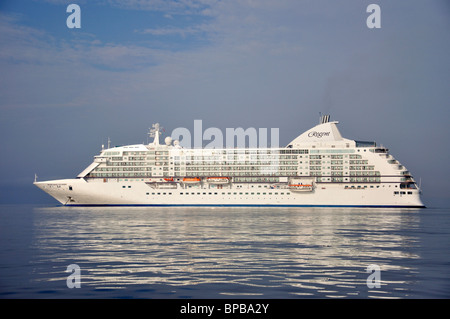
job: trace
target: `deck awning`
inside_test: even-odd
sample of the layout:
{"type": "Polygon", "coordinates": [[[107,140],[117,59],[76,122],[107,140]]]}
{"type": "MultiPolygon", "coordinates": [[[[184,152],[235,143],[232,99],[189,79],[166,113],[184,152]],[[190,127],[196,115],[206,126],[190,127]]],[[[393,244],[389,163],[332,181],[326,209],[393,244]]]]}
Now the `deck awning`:
{"type": "Polygon", "coordinates": [[[101,163],[95,162],[94,162],[91,164],[76,177],[80,178],[84,178],[87,175],[101,163]]]}

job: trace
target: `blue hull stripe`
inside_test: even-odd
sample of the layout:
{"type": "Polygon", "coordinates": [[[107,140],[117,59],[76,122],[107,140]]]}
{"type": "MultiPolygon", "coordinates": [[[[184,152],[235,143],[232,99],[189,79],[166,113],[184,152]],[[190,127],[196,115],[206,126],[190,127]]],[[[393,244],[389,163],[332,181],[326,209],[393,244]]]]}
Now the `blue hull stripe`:
{"type": "Polygon", "coordinates": [[[380,205],[268,205],[246,204],[69,204],[62,206],[79,207],[262,207],[260,208],[267,207],[335,207],[364,208],[427,208],[424,206],[412,206],[380,205]]]}

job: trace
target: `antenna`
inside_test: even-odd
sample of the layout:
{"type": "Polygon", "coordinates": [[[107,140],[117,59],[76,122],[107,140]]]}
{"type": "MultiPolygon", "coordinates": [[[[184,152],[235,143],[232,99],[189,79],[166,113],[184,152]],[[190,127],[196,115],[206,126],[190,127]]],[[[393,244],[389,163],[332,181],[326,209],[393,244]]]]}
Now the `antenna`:
{"type": "Polygon", "coordinates": [[[156,124],[152,124],[152,128],[150,129],[149,130],[149,134],[148,132],[149,137],[154,137],[153,145],[159,145],[159,137],[162,133],[159,131],[164,128],[162,128],[159,123],[154,123],[156,124]]]}

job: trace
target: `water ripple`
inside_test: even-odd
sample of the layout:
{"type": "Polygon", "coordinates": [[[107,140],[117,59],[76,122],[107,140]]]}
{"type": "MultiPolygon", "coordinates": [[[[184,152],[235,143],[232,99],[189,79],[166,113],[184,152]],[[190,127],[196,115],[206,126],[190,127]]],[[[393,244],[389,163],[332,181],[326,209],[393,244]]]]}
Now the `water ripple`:
{"type": "Polygon", "coordinates": [[[33,267],[38,275],[35,282],[57,281],[64,288],[68,274],[64,272],[68,264],[78,264],[81,269],[83,289],[87,295],[101,291],[105,293],[126,289],[136,297],[150,297],[154,298],[179,297],[209,298],[255,296],[271,298],[346,297],[388,298],[409,296],[409,283],[414,282],[417,271],[414,261],[421,257],[416,253],[419,242],[413,231],[419,227],[419,212],[412,210],[395,210],[389,211],[352,209],[242,208],[80,208],[56,207],[35,209],[34,214],[33,267]],[[372,263],[381,267],[381,288],[368,289],[366,281],[368,276],[366,269],[372,263]]]}

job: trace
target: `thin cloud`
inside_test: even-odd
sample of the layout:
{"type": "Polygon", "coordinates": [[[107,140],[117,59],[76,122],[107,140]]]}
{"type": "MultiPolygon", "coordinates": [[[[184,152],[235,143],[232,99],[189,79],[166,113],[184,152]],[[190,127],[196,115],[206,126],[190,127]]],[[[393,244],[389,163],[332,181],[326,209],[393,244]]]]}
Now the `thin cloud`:
{"type": "MultiPolygon", "coordinates": [[[[229,3],[224,15],[220,14],[215,1],[181,1],[183,2],[166,4],[172,8],[182,7],[191,9],[210,6],[217,16],[204,23],[183,28],[174,26],[150,28],[136,32],[161,38],[172,36],[188,37],[193,36],[210,41],[203,46],[187,47],[182,50],[172,50],[170,46],[148,47],[145,41],[126,44],[119,42],[105,42],[91,34],[85,37],[68,38],[59,38],[52,36],[44,30],[25,26],[20,19],[9,17],[1,20],[0,46],[0,68],[11,77],[0,80],[0,92],[2,107],[30,107],[51,106],[72,107],[85,104],[102,105],[109,102],[111,105],[140,103],[136,99],[143,100],[157,97],[161,100],[170,96],[173,90],[189,94],[197,91],[204,85],[210,86],[211,92],[219,93],[227,87],[237,91],[234,96],[239,97],[246,95],[235,80],[251,83],[251,87],[256,87],[260,81],[268,81],[260,78],[251,79],[259,73],[259,65],[266,65],[265,69],[271,69],[269,55],[283,55],[288,50],[292,51],[296,46],[287,44],[286,30],[272,23],[263,27],[258,24],[264,17],[253,18],[251,12],[242,12],[242,5],[233,6],[229,3]]],[[[152,1],[111,1],[118,5],[126,5],[135,8],[142,6],[158,8],[164,2],[152,1]]],[[[203,104],[209,104],[212,96],[205,94],[203,104]]],[[[173,104],[184,102],[178,101],[173,104]]]]}
{"type": "Polygon", "coordinates": [[[157,11],[164,12],[169,15],[203,15],[208,13],[210,7],[215,5],[219,1],[215,0],[147,0],[107,0],[107,4],[117,7],[132,10],[140,10],[157,11]]]}
{"type": "Polygon", "coordinates": [[[145,34],[156,36],[169,36],[173,35],[180,36],[184,38],[188,36],[203,33],[209,31],[208,25],[197,25],[199,26],[179,27],[172,27],[150,28],[142,30],[135,30],[136,33],[145,34]]]}

